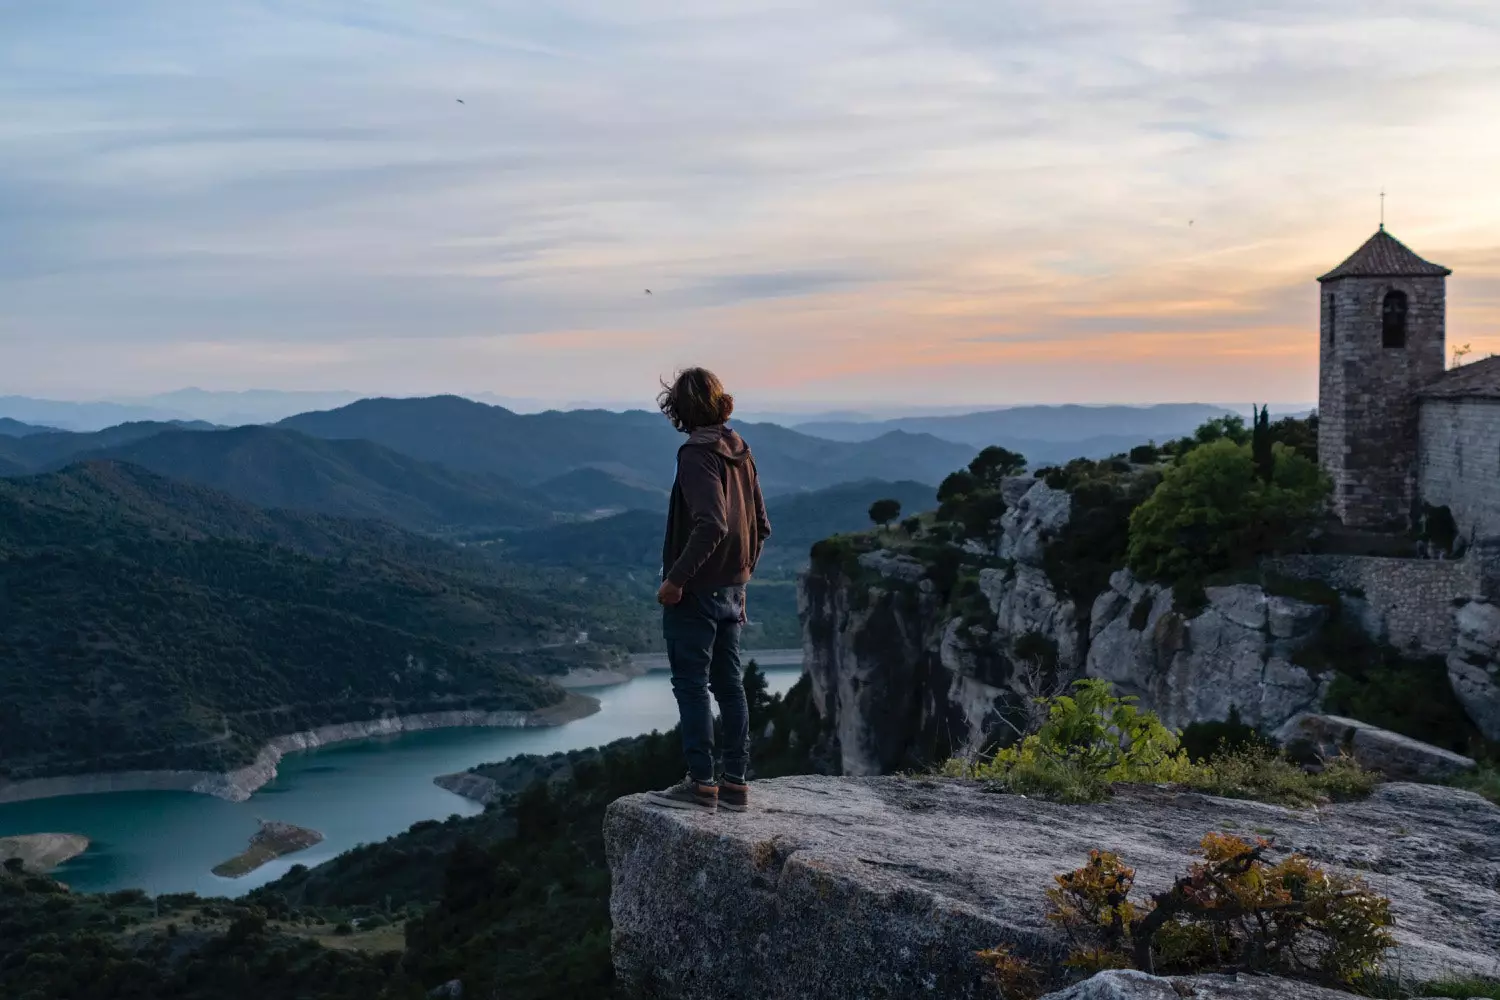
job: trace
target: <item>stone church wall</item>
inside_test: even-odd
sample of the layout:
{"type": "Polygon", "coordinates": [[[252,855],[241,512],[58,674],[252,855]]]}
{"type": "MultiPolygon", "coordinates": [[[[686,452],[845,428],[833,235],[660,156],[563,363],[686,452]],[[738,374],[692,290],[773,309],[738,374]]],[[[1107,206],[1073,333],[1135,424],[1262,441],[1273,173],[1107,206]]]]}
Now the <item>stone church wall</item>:
{"type": "Polygon", "coordinates": [[[1332,555],[1296,555],[1267,560],[1266,569],[1294,578],[1320,581],[1344,595],[1345,613],[1353,615],[1367,634],[1398,649],[1423,655],[1446,655],[1455,645],[1454,607],[1480,595],[1482,566],[1478,559],[1432,560],[1332,555]]]}
{"type": "Polygon", "coordinates": [[[1391,279],[1349,277],[1330,282],[1323,288],[1319,404],[1319,459],[1334,482],[1333,509],[1347,526],[1377,530],[1404,530],[1409,523],[1418,462],[1418,392],[1441,376],[1445,368],[1445,286],[1442,277],[1391,279]],[[1407,342],[1404,348],[1383,347],[1382,305],[1387,292],[1400,291],[1408,295],[1407,342]]]}
{"type": "Polygon", "coordinates": [[[1473,398],[1424,400],[1421,405],[1420,432],[1421,460],[1419,470],[1421,499],[1432,505],[1449,507],[1464,539],[1500,538],[1500,400],[1473,398]]]}

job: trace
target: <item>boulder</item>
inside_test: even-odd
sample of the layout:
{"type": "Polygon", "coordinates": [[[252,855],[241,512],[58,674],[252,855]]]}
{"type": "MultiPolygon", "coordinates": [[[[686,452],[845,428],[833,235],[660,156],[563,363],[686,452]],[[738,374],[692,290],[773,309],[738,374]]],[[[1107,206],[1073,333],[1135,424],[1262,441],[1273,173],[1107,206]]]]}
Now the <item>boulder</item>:
{"type": "Polygon", "coordinates": [[[1151,788],[1121,788],[1108,802],[1076,806],[984,791],[978,784],[950,780],[804,777],[754,783],[751,812],[710,814],[662,809],[635,795],[612,803],[605,818],[606,851],[612,879],[613,957],[619,982],[628,994],[674,1000],[765,997],[840,1000],[869,997],[993,998],[975,951],[1001,944],[1044,964],[1059,957],[1065,945],[1046,915],[1045,891],[1055,875],[1082,866],[1093,847],[1115,851],[1136,870],[1139,898],[1164,889],[1186,869],[1204,832],[1227,831],[1271,837],[1282,850],[1298,851],[1331,868],[1360,876],[1391,901],[1398,944],[1387,960],[1409,980],[1492,974],[1500,938],[1500,808],[1469,792],[1442,786],[1388,784],[1365,800],[1304,811],[1151,788]]]}
{"type": "Polygon", "coordinates": [[[1109,970],[1063,990],[1046,995],[1042,1000],[1353,1000],[1355,995],[1282,978],[1245,975],[1212,975],[1163,978],[1132,970],[1109,970]]]}
{"type": "Polygon", "coordinates": [[[1443,781],[1476,768],[1476,761],[1466,756],[1355,720],[1332,715],[1298,714],[1276,731],[1275,738],[1296,753],[1301,747],[1325,758],[1347,754],[1363,767],[1397,780],[1443,781]]]}
{"type": "Polygon", "coordinates": [[[1454,691],[1466,712],[1487,739],[1500,742],[1500,607],[1483,601],[1474,601],[1466,604],[1455,613],[1456,645],[1447,658],[1447,671],[1454,691]]]}

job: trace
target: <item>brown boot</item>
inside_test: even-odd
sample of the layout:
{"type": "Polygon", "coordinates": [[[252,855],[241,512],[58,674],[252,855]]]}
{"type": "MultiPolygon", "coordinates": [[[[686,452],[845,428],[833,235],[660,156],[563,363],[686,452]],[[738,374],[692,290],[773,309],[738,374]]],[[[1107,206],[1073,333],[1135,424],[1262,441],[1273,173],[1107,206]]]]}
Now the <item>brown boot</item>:
{"type": "Polygon", "coordinates": [[[712,812],[716,811],[717,807],[719,790],[717,785],[701,783],[689,777],[668,789],[648,792],[646,797],[651,803],[673,808],[712,812]]]}
{"type": "Polygon", "coordinates": [[[748,810],[748,785],[724,779],[720,783],[718,789],[718,801],[719,807],[725,810],[736,812],[744,812],[748,810]]]}

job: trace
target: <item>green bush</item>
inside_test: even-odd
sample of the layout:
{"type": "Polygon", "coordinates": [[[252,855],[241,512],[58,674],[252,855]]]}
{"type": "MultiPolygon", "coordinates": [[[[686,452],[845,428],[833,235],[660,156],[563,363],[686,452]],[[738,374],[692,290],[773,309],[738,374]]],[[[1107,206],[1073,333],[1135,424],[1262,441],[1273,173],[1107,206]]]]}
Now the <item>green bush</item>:
{"type": "Polygon", "coordinates": [[[1377,779],[1346,757],[1322,762],[1321,770],[1311,774],[1256,738],[1224,743],[1204,761],[1195,762],[1183,744],[1181,735],[1166,728],[1155,713],[1138,709],[1134,697],[1117,697],[1106,680],[1087,679],[1074,682],[1071,694],[1038,700],[1047,709],[1042,724],[1015,744],[979,760],[949,759],[942,770],[948,775],[990,781],[1007,791],[1069,802],[1097,801],[1107,796],[1111,783],[1174,784],[1213,795],[1295,805],[1360,798],[1370,793],[1377,779]]]}
{"type": "Polygon", "coordinates": [[[1128,454],[1129,461],[1138,464],[1154,464],[1159,460],[1160,454],[1159,450],[1154,443],[1133,447],[1128,454]]]}
{"type": "Polygon", "coordinates": [[[1166,581],[1201,580],[1212,574],[1253,564],[1260,556],[1295,545],[1320,514],[1331,486],[1319,468],[1283,445],[1273,448],[1274,468],[1269,483],[1259,478],[1251,448],[1228,439],[1197,447],[1166,473],[1158,489],[1130,515],[1129,563],[1142,576],[1166,581]]]}
{"type": "Polygon", "coordinates": [[[1295,806],[1363,798],[1373,790],[1377,778],[1349,758],[1335,758],[1324,762],[1320,771],[1310,773],[1294,763],[1279,751],[1256,740],[1218,750],[1204,763],[1184,769],[1178,780],[1191,789],[1222,797],[1248,799],[1295,806]]]}
{"type": "Polygon", "coordinates": [[[1190,765],[1175,736],[1154,713],[1137,709],[1134,697],[1116,697],[1109,682],[1087,678],[1073,683],[1073,693],[1041,700],[1048,710],[1040,727],[1013,746],[1000,749],[991,759],[967,764],[950,761],[947,772],[996,782],[1009,790],[1024,794],[1038,794],[1070,802],[1094,801],[1105,796],[1112,781],[1159,782],[1179,780],[1190,765]]]}

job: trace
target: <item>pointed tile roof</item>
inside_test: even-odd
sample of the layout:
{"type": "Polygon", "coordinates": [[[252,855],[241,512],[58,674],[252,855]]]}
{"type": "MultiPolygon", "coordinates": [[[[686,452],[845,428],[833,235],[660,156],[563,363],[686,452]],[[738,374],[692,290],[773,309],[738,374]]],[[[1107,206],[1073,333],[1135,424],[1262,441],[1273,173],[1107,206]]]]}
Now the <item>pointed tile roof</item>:
{"type": "Polygon", "coordinates": [[[1322,282],[1348,277],[1407,277],[1446,276],[1452,273],[1450,269],[1423,259],[1384,230],[1384,226],[1339,266],[1317,279],[1322,282]]]}
{"type": "Polygon", "coordinates": [[[1423,389],[1420,394],[1424,398],[1477,398],[1500,399],[1500,356],[1494,356],[1451,369],[1440,378],[1423,389]]]}

